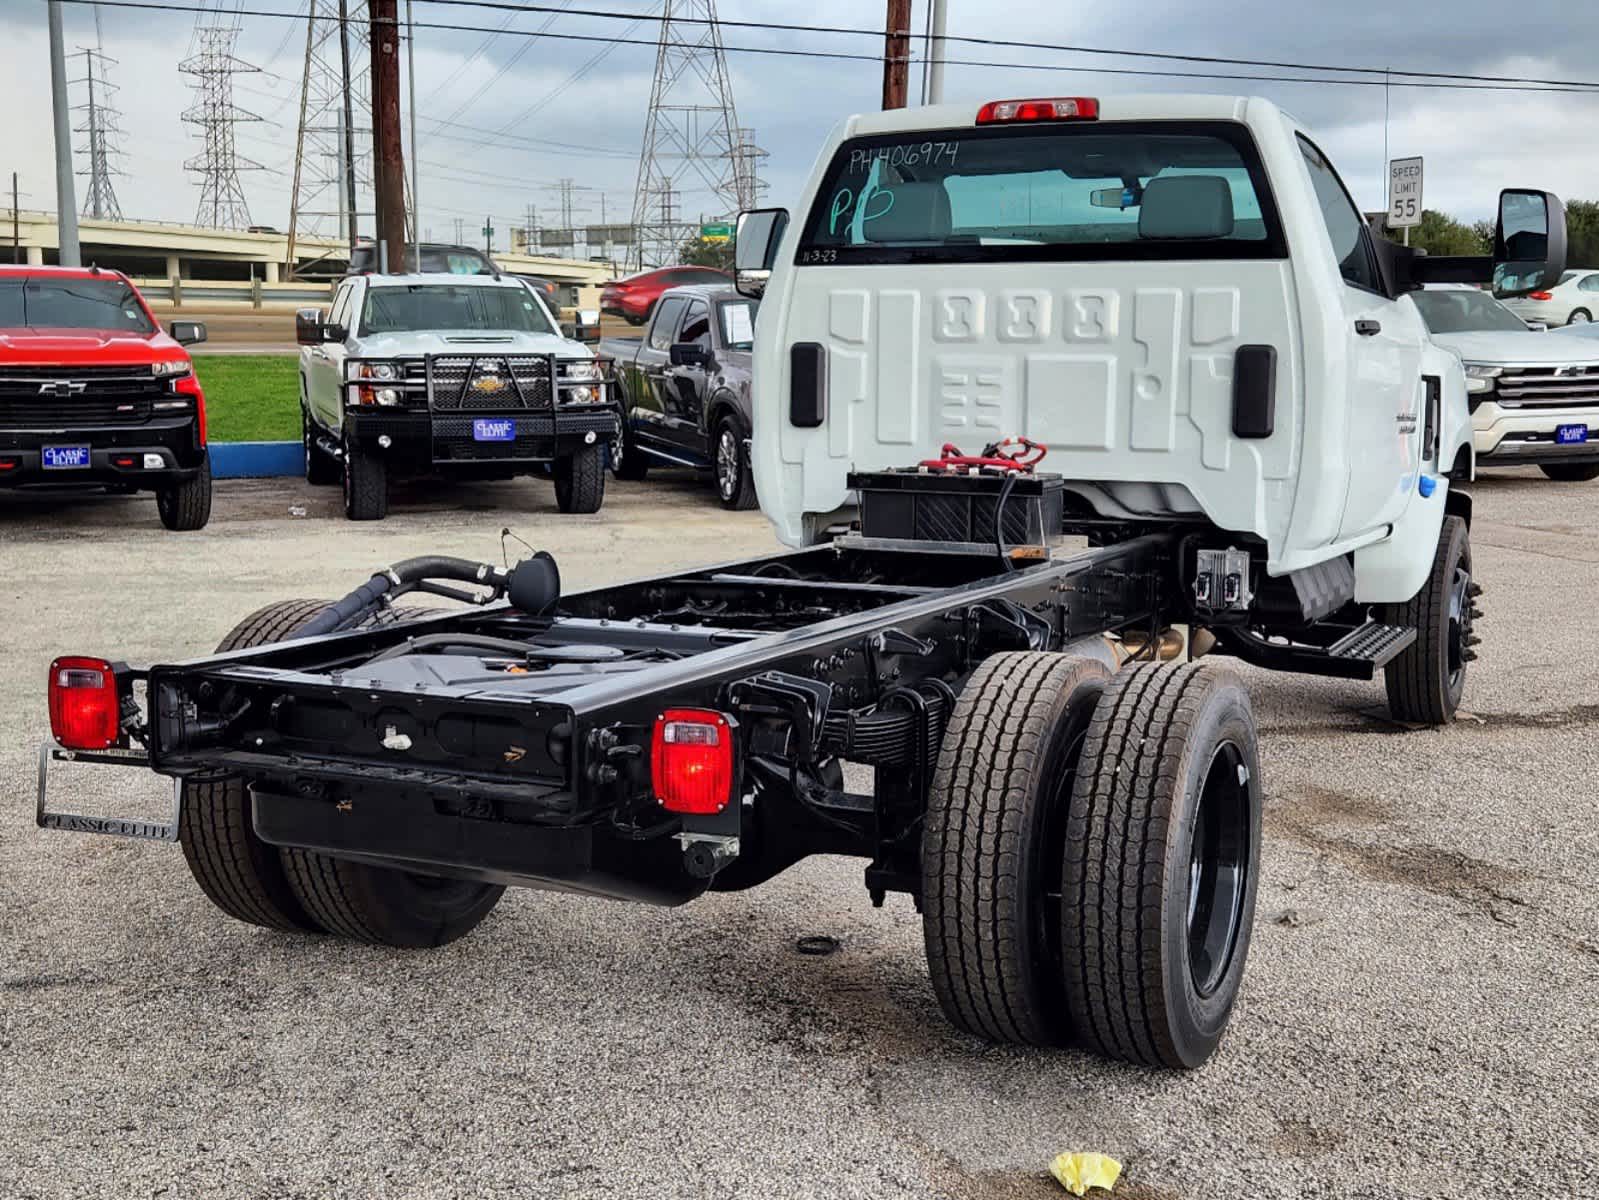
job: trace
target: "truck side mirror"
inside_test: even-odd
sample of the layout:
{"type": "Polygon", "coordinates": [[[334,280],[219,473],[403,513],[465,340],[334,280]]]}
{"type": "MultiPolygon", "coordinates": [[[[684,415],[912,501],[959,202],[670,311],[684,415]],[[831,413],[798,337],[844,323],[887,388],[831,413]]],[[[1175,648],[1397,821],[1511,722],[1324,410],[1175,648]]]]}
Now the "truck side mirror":
{"type": "Polygon", "coordinates": [[[674,366],[702,366],[708,363],[710,356],[709,352],[699,344],[691,342],[673,343],[669,348],[669,363],[674,366]]]}
{"type": "Polygon", "coordinates": [[[322,328],[325,316],[324,310],[317,308],[301,308],[296,311],[295,320],[296,342],[302,345],[317,345],[322,343],[322,328]]]}
{"type": "Polygon", "coordinates": [[[183,345],[189,345],[207,341],[207,330],[204,322],[179,320],[169,323],[169,335],[176,341],[183,345]]]}
{"type": "Polygon", "coordinates": [[[1567,250],[1567,232],[1564,206],[1553,193],[1533,190],[1507,189],[1501,192],[1494,248],[1493,292],[1498,296],[1517,296],[1554,287],[1565,269],[1567,250]]]}
{"type": "Polygon", "coordinates": [[[757,299],[763,295],[781,241],[790,218],[786,208],[746,210],[740,214],[735,235],[735,288],[740,294],[757,299]]]}
{"type": "Polygon", "coordinates": [[[581,309],[576,312],[572,327],[572,339],[584,343],[593,343],[601,340],[600,315],[597,310],[585,310],[581,309]]]}

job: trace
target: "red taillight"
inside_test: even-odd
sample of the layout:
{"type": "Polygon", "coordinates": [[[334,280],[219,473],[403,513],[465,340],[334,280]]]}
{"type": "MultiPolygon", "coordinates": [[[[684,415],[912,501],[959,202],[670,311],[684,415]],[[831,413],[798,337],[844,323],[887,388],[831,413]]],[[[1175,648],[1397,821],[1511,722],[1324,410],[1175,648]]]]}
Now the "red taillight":
{"type": "Polygon", "coordinates": [[[20,465],[20,459],[11,457],[0,458],[0,471],[8,471],[17,469],[20,465]]]}
{"type": "Polygon", "coordinates": [[[1536,291],[1527,294],[1529,299],[1540,301],[1548,301],[1553,299],[1552,293],[1544,291],[1536,291]]]}
{"type": "Polygon", "coordinates": [[[207,443],[207,416],[203,391],[197,378],[192,372],[188,375],[178,378],[173,385],[176,393],[193,396],[197,417],[199,446],[204,447],[207,443]]]}
{"type": "Polygon", "coordinates": [[[975,122],[980,125],[998,123],[1080,120],[1098,120],[1100,104],[1096,98],[1073,97],[1064,98],[1022,99],[994,101],[982,105],[975,122]]]}
{"type": "Polygon", "coordinates": [[[106,660],[84,657],[63,657],[55,660],[50,667],[48,698],[52,734],[63,747],[76,750],[100,750],[117,745],[120,740],[120,705],[113,667],[106,660]]]}
{"type": "Polygon", "coordinates": [[[712,814],[722,811],[731,800],[734,778],[733,732],[724,714],[702,709],[668,709],[655,722],[651,751],[651,772],[655,795],[666,810],[689,814],[712,814]]]}

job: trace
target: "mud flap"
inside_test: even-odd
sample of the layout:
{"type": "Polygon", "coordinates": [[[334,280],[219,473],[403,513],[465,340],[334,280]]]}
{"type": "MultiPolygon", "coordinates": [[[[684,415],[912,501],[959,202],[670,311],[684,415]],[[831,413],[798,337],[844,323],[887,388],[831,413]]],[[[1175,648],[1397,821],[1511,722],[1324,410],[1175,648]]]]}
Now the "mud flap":
{"type": "Polygon", "coordinates": [[[150,770],[149,755],[138,751],[106,752],[70,751],[45,743],[40,746],[36,822],[40,828],[74,832],[94,833],[171,843],[178,842],[182,792],[181,781],[173,779],[171,816],[169,822],[94,815],[48,810],[47,799],[51,763],[71,762],[136,768],[142,771],[150,770]]]}

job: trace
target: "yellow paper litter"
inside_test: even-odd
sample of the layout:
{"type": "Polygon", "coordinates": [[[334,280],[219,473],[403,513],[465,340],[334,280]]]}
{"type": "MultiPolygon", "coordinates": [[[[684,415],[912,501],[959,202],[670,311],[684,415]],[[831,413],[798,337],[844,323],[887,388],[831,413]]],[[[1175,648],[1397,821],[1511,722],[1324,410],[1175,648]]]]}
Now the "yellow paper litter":
{"type": "Polygon", "coordinates": [[[1119,1162],[1105,1155],[1093,1152],[1061,1153],[1051,1162],[1050,1172],[1064,1188],[1075,1196],[1081,1197],[1091,1188],[1113,1189],[1123,1169],[1119,1162]]]}

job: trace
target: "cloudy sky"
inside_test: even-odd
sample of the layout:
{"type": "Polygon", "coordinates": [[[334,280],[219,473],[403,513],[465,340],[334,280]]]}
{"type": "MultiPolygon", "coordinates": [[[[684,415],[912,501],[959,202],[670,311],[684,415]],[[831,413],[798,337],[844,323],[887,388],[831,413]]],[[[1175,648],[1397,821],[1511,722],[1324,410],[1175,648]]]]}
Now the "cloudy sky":
{"type": "MultiPolygon", "coordinates": [[[[486,214],[503,233],[534,204],[544,225],[556,223],[559,179],[574,179],[578,222],[628,218],[654,62],[652,45],[615,45],[549,36],[652,38],[660,0],[578,0],[577,6],[635,14],[639,22],[416,2],[416,21],[465,26],[463,30],[418,29],[416,88],[421,125],[422,226],[436,239],[452,239],[458,218],[472,242],[486,214]]],[[[1501,185],[1547,186],[1563,196],[1599,197],[1599,156],[1592,152],[1599,94],[1530,94],[1249,80],[1185,79],[1108,74],[1091,68],[1283,73],[1267,69],[1200,65],[952,43],[946,78],[946,99],[977,101],[1002,96],[1174,90],[1265,93],[1315,129],[1364,208],[1384,207],[1384,139],[1393,156],[1425,155],[1428,205],[1471,218],[1487,215],[1501,185]]],[[[1368,0],[1162,0],[1100,5],[949,0],[951,35],[993,35],[995,11],[1004,11],[1003,37],[1031,42],[1329,64],[1599,81],[1599,21],[1573,0],[1528,0],[1518,11],[1538,19],[1508,20],[1501,0],[1457,0],[1447,7],[1368,0]]],[[[193,129],[179,119],[194,97],[177,65],[191,49],[196,13],[143,11],[107,4],[99,12],[122,115],[122,176],[114,181],[125,216],[194,221],[199,187],[182,162],[198,152],[193,129]]],[[[790,203],[827,128],[841,115],[878,106],[882,75],[876,63],[785,57],[732,50],[735,46],[880,54],[880,39],[728,28],[724,35],[739,118],[771,154],[763,170],[771,203],[790,203]]],[[[263,167],[242,176],[254,222],[284,227],[288,218],[305,22],[244,15],[237,54],[262,72],[237,78],[236,102],[264,120],[239,127],[239,153],[263,167]]],[[[0,173],[20,172],[24,208],[54,208],[45,2],[0,0],[0,110],[12,116],[0,149],[0,173]]],[[[881,21],[881,0],[720,0],[722,18],[864,27],[881,21]]],[[[95,44],[94,9],[84,4],[65,5],[68,49],[95,44]]],[[[306,0],[242,0],[244,8],[303,15],[306,0]]],[[[702,191],[683,200],[689,214],[713,203],[702,191]]],[[[83,76],[81,56],[69,76],[83,76]]]]}

